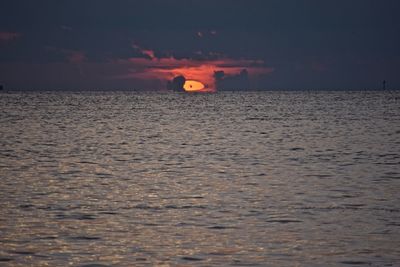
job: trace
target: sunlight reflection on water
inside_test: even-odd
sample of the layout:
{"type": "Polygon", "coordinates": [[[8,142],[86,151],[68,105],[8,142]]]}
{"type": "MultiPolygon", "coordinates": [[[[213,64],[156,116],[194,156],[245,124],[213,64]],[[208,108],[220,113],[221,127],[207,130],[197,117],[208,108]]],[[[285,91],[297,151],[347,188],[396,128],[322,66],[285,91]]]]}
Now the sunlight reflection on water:
{"type": "Polygon", "coordinates": [[[398,100],[391,94],[368,92],[278,92],[201,94],[197,95],[113,92],[83,93],[32,93],[1,94],[0,167],[1,181],[0,262],[6,266],[67,266],[170,266],[185,265],[210,266],[335,266],[400,264],[400,211],[399,206],[400,164],[400,112],[398,100]]]}

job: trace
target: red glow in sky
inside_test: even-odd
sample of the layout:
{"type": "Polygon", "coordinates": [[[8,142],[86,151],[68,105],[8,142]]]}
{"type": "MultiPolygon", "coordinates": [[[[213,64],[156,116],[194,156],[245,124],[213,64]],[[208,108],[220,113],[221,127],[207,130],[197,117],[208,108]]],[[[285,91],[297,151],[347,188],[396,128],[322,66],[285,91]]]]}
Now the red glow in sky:
{"type": "MultiPolygon", "coordinates": [[[[273,72],[273,68],[264,67],[264,62],[259,60],[237,59],[223,58],[211,60],[177,59],[172,57],[164,58],[157,58],[152,50],[144,49],[140,49],[141,53],[147,58],[131,58],[127,60],[121,60],[120,63],[130,63],[132,67],[127,75],[122,76],[121,78],[131,78],[147,80],[156,80],[167,81],[172,79],[177,76],[182,75],[188,80],[200,81],[205,86],[198,91],[207,91],[211,92],[216,91],[214,80],[214,71],[223,71],[227,75],[232,75],[240,73],[241,70],[246,69],[250,76],[255,75],[267,74],[273,72]]],[[[139,47],[135,45],[134,48],[138,49],[139,47]]]]}

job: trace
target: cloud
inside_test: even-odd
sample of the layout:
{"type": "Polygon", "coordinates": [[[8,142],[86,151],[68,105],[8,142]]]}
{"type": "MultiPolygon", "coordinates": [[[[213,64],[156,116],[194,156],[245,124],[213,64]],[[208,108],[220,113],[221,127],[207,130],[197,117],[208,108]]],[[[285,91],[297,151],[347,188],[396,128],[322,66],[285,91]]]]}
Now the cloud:
{"type": "Polygon", "coordinates": [[[197,31],[196,34],[199,38],[202,38],[208,36],[215,36],[217,35],[217,31],[215,30],[207,30],[203,31],[197,31]]]}
{"type": "Polygon", "coordinates": [[[148,49],[144,49],[139,46],[138,45],[134,43],[133,45],[132,43],[132,47],[136,50],[139,51],[142,55],[149,59],[154,59],[155,57],[155,52],[152,50],[148,49]]]}
{"type": "Polygon", "coordinates": [[[86,56],[84,52],[80,51],[71,51],[67,53],[67,58],[70,63],[81,63],[85,61],[86,60],[86,56]]]}
{"type": "Polygon", "coordinates": [[[180,75],[180,76],[175,77],[170,81],[167,82],[167,89],[175,91],[179,91],[183,92],[185,91],[184,86],[186,80],[184,76],[180,75]]]}
{"type": "Polygon", "coordinates": [[[49,52],[50,51],[63,55],[63,56],[67,62],[76,64],[85,62],[86,60],[87,62],[87,57],[85,52],[80,50],[76,50],[61,48],[59,48],[48,46],[44,48],[46,48],[49,52]]]}
{"type": "Polygon", "coordinates": [[[65,31],[68,31],[69,32],[73,30],[72,27],[64,25],[61,25],[60,28],[65,31]]]}
{"type": "Polygon", "coordinates": [[[143,49],[137,45],[133,45],[134,49],[139,50],[144,57],[134,57],[115,61],[120,64],[124,64],[130,66],[127,74],[121,75],[115,78],[121,78],[125,79],[130,78],[135,79],[150,80],[171,81],[176,77],[182,76],[187,79],[193,80],[197,80],[205,84],[205,90],[214,91],[218,88],[216,82],[221,83],[233,83],[234,77],[241,77],[242,80],[248,80],[250,76],[254,76],[268,74],[274,71],[274,68],[265,66],[265,62],[261,60],[245,59],[235,59],[224,57],[209,59],[195,58],[197,59],[187,58],[182,58],[178,59],[172,56],[166,57],[156,57],[156,53],[152,50],[147,49],[143,49]],[[221,80],[217,81],[214,75],[214,71],[221,71],[225,74],[221,80]]]}
{"type": "Polygon", "coordinates": [[[243,69],[238,73],[236,74],[226,75],[224,71],[220,70],[219,71],[215,71],[214,74],[215,82],[217,90],[239,90],[245,88],[249,88],[250,85],[248,72],[247,69],[243,69]]]}
{"type": "Polygon", "coordinates": [[[328,70],[328,65],[322,62],[312,61],[311,64],[311,69],[317,72],[323,72],[327,70],[328,70]]]}
{"type": "Polygon", "coordinates": [[[6,43],[14,40],[20,37],[21,35],[20,33],[14,32],[0,32],[0,43],[6,43]]]}

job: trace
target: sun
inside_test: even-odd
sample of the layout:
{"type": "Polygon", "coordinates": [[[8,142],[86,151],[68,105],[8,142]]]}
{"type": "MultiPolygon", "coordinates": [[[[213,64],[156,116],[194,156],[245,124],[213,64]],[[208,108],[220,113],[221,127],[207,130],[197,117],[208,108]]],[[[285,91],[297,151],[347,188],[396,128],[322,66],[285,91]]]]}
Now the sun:
{"type": "Polygon", "coordinates": [[[186,80],[183,87],[184,87],[185,91],[190,92],[202,91],[205,87],[206,86],[202,83],[198,81],[194,80],[186,80]]]}

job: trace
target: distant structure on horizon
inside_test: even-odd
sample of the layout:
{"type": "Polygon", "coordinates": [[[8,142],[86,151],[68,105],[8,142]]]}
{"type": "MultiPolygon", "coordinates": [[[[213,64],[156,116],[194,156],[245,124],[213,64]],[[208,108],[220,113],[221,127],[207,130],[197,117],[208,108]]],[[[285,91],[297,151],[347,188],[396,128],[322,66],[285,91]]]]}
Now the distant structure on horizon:
{"type": "Polygon", "coordinates": [[[382,86],[383,85],[382,89],[385,90],[386,90],[386,82],[387,84],[386,80],[383,80],[382,86]]]}
{"type": "Polygon", "coordinates": [[[4,89],[3,85],[0,84],[0,91],[4,89]]]}

